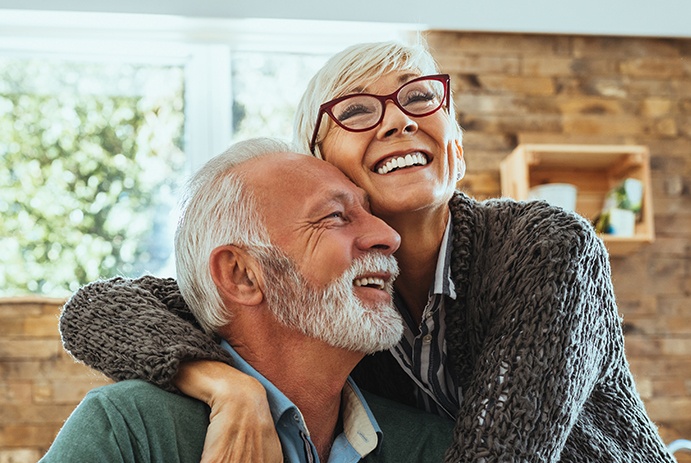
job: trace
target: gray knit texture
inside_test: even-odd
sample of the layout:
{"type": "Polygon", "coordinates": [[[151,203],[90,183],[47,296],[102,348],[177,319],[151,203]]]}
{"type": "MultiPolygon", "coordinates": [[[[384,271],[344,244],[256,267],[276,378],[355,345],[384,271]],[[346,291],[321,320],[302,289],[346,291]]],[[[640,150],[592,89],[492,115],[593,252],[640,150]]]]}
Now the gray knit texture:
{"type": "MultiPolygon", "coordinates": [[[[477,202],[458,192],[450,203],[453,225],[453,252],[452,273],[458,297],[447,305],[447,343],[450,367],[462,386],[462,405],[454,432],[454,443],[446,454],[445,462],[570,462],[673,463],[638,395],[624,353],[624,340],[613,292],[608,258],[605,248],[585,219],[541,202],[518,202],[506,199],[477,202]]],[[[64,306],[60,325],[64,346],[74,357],[116,379],[140,378],[174,391],[171,381],[181,361],[196,359],[229,360],[216,341],[200,331],[180,295],[174,280],[145,277],[135,280],[119,278],[96,282],[81,288],[64,306]]],[[[386,369],[368,361],[388,356],[374,356],[363,362],[361,369],[381,394],[399,398],[396,389],[405,390],[407,380],[399,375],[381,375],[386,369]]]]}
{"type": "Polygon", "coordinates": [[[181,296],[175,280],[146,276],[135,280],[118,277],[108,280],[94,282],[81,288],[67,302],[63,308],[59,324],[64,349],[78,360],[116,380],[142,379],[169,391],[178,392],[172,382],[180,363],[184,361],[206,359],[231,363],[230,356],[217,342],[202,331],[181,296]]]}

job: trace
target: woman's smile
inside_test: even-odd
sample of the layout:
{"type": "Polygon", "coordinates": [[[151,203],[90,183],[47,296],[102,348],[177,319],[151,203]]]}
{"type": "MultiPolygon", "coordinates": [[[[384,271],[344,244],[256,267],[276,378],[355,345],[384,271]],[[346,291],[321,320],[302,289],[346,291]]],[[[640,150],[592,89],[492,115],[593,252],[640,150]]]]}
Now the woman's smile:
{"type": "Polygon", "coordinates": [[[424,166],[428,164],[428,159],[427,155],[418,151],[419,152],[414,152],[403,155],[398,155],[387,157],[377,163],[376,163],[374,171],[381,175],[385,175],[393,172],[397,172],[404,169],[416,166],[424,166]]]}

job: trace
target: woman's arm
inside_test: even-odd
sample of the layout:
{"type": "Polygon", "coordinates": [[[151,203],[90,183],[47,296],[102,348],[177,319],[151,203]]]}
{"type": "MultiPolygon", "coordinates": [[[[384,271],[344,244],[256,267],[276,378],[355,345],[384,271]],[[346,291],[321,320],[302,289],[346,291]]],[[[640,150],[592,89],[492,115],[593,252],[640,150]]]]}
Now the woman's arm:
{"type": "Polygon", "coordinates": [[[469,323],[486,331],[473,347],[478,349],[465,381],[462,404],[455,431],[455,440],[446,457],[446,461],[528,461],[557,462],[584,406],[600,379],[609,372],[621,340],[606,253],[601,243],[587,227],[575,220],[554,223],[546,220],[541,223],[522,224],[521,238],[505,236],[493,241],[504,249],[493,249],[485,261],[477,264],[467,310],[480,313],[479,319],[470,319],[469,323]]]}
{"type": "Polygon", "coordinates": [[[147,276],[135,280],[118,278],[91,283],[77,291],[64,306],[60,319],[60,329],[65,349],[78,360],[116,380],[142,379],[170,391],[179,391],[204,402],[211,407],[210,421],[201,462],[245,462],[248,454],[256,456],[255,461],[282,462],[282,452],[269,409],[265,391],[257,381],[230,366],[230,357],[214,339],[202,332],[181,296],[175,280],[147,276]]]}
{"type": "Polygon", "coordinates": [[[173,379],[177,373],[181,362],[197,360],[230,361],[230,357],[215,340],[201,331],[181,296],[176,283],[173,279],[162,279],[146,276],[135,280],[119,278],[95,282],[81,288],[65,304],[60,319],[60,327],[64,348],[77,359],[115,380],[142,379],[170,391],[176,391],[173,379]]]}
{"type": "Polygon", "coordinates": [[[279,463],[283,460],[281,446],[269,408],[265,389],[257,380],[223,363],[212,361],[183,362],[173,382],[182,392],[206,403],[211,409],[202,458],[200,463],[213,463],[217,462],[236,463],[255,461],[279,463]]]}

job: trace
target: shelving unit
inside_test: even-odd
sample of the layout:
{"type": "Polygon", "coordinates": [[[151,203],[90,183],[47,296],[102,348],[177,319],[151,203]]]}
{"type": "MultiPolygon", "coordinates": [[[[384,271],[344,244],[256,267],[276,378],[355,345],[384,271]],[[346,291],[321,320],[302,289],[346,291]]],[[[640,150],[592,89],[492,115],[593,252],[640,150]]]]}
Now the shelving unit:
{"type": "Polygon", "coordinates": [[[644,244],[654,241],[653,209],[650,178],[649,151],[647,147],[636,145],[572,145],[550,144],[525,144],[519,146],[501,162],[500,167],[502,195],[520,200],[527,199],[529,190],[534,186],[551,183],[570,183],[578,188],[576,212],[592,222],[601,211],[605,196],[610,189],[626,178],[635,178],[641,181],[644,185],[641,219],[636,225],[634,237],[623,237],[604,234],[600,235],[612,256],[624,255],[634,252],[644,244]]]}

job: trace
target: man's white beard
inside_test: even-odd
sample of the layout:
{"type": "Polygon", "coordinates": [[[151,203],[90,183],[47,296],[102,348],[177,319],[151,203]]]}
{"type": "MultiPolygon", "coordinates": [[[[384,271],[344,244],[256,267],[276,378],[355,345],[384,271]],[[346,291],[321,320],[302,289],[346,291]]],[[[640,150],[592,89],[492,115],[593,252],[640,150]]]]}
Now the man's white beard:
{"type": "Polygon", "coordinates": [[[391,295],[393,278],[399,273],[395,258],[376,252],[368,253],[355,261],[343,275],[323,289],[316,288],[304,279],[292,260],[279,249],[272,247],[267,254],[261,258],[267,284],[265,295],[269,306],[279,321],[289,327],[297,330],[310,337],[321,340],[330,345],[335,347],[368,354],[393,347],[401,338],[403,331],[403,320],[391,301],[365,306],[354,293],[354,280],[359,276],[370,273],[388,272],[393,276],[386,285],[387,292],[391,295]]]}

